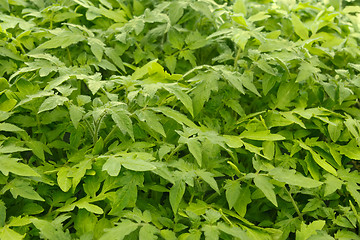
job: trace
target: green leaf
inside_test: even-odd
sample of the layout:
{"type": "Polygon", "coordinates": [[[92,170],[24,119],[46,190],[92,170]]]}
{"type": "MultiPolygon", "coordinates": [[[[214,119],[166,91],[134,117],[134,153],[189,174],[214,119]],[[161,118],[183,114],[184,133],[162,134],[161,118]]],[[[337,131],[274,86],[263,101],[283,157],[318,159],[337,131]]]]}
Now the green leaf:
{"type": "Polygon", "coordinates": [[[82,34],[69,31],[67,31],[60,33],[60,34],[53,37],[49,40],[38,47],[40,49],[49,49],[61,47],[61,48],[65,48],[73,44],[75,44],[84,40],[85,40],[85,38],[82,34]]]}
{"type": "Polygon", "coordinates": [[[67,176],[69,172],[70,168],[68,167],[61,167],[58,172],[57,175],[57,182],[60,188],[63,192],[67,192],[71,188],[72,184],[72,180],[67,176]]]}
{"type": "Polygon", "coordinates": [[[96,38],[88,38],[88,44],[90,45],[92,53],[93,53],[99,62],[103,59],[102,58],[105,48],[105,44],[100,40],[96,38]]]}
{"type": "Polygon", "coordinates": [[[6,176],[8,176],[10,172],[17,175],[22,176],[37,177],[41,176],[29,166],[25,164],[19,162],[18,163],[19,159],[12,158],[8,155],[3,155],[1,156],[0,157],[0,171],[6,176]]]}
{"type": "Polygon", "coordinates": [[[96,205],[92,204],[87,201],[85,200],[87,199],[82,199],[75,203],[75,205],[80,209],[85,209],[89,212],[91,212],[97,214],[104,214],[103,209],[96,205]]]}
{"type": "Polygon", "coordinates": [[[179,112],[167,107],[162,106],[160,107],[156,107],[150,108],[153,110],[157,112],[163,113],[165,115],[173,119],[179,123],[182,124],[184,124],[191,128],[198,128],[195,124],[184,115],[179,112]]]}
{"type": "MultiPolygon", "coordinates": [[[[55,219],[53,222],[50,222],[45,220],[37,219],[33,219],[32,222],[36,228],[40,230],[40,235],[43,239],[66,240],[70,240],[72,239],[70,234],[68,230],[64,232],[62,228],[62,224],[55,219]]],[[[61,218],[61,217],[62,216],[58,217],[61,218]]]]}
{"type": "Polygon", "coordinates": [[[297,15],[295,13],[291,13],[291,21],[293,25],[295,33],[302,39],[305,40],[309,38],[309,35],[308,30],[297,15]]]}
{"type": "Polygon", "coordinates": [[[45,161],[45,158],[44,149],[46,149],[48,150],[47,146],[41,142],[39,141],[31,140],[26,142],[26,145],[31,148],[32,152],[40,159],[44,161],[45,161]]]}
{"type": "Polygon", "coordinates": [[[158,234],[160,231],[155,226],[148,224],[141,227],[139,233],[139,240],[156,240],[159,238],[155,235],[158,234]]]}
{"type": "Polygon", "coordinates": [[[32,188],[34,187],[31,187],[29,182],[21,180],[21,179],[16,178],[10,182],[6,185],[4,187],[1,191],[2,194],[8,190],[10,190],[10,191],[14,198],[16,198],[19,196],[28,199],[40,201],[46,201],[32,188]]]}
{"type": "Polygon", "coordinates": [[[204,233],[205,239],[210,240],[218,240],[220,235],[220,234],[219,230],[217,226],[208,225],[204,225],[202,228],[202,230],[204,233]]]}
{"type": "Polygon", "coordinates": [[[236,0],[236,1],[233,6],[233,9],[234,13],[241,13],[245,15],[247,14],[247,10],[244,0],[236,0]]]}
{"type": "Polygon", "coordinates": [[[124,64],[122,60],[118,54],[117,53],[115,49],[111,48],[105,48],[105,53],[111,60],[114,64],[124,72],[126,73],[126,68],[125,70],[124,64]]]}
{"type": "Polygon", "coordinates": [[[193,108],[193,104],[191,98],[184,92],[182,90],[178,85],[168,84],[167,84],[163,86],[164,88],[165,89],[176,96],[184,105],[188,111],[189,111],[192,116],[194,115],[193,108]]]}
{"type": "Polygon", "coordinates": [[[312,63],[304,62],[302,62],[299,68],[299,72],[296,79],[296,82],[301,83],[307,80],[308,78],[321,72],[321,70],[313,65],[312,63]]]}
{"type": "Polygon", "coordinates": [[[218,223],[218,229],[223,232],[233,237],[240,238],[238,239],[245,240],[249,240],[252,239],[248,237],[245,231],[238,227],[234,226],[230,226],[223,223],[218,223]]]}
{"type": "Polygon", "coordinates": [[[353,160],[360,160],[360,151],[359,147],[355,146],[352,146],[348,144],[349,145],[342,145],[344,146],[339,145],[338,148],[340,152],[340,153],[353,160]]]}
{"type": "Polygon", "coordinates": [[[200,142],[195,138],[190,138],[186,140],[186,144],[188,145],[188,148],[191,154],[193,155],[197,162],[200,167],[202,166],[202,146],[200,142]]]}
{"type": "Polygon", "coordinates": [[[167,67],[170,71],[173,74],[175,71],[177,63],[177,59],[175,55],[169,55],[171,56],[166,56],[165,59],[165,63],[167,67]]]}
{"type": "MultiPolygon", "coordinates": [[[[209,99],[212,92],[216,92],[218,89],[218,82],[217,82],[220,77],[221,76],[217,73],[213,72],[207,72],[209,73],[200,74],[196,76],[193,80],[195,80],[199,79],[201,81],[193,88],[192,92],[193,98],[194,110],[195,114],[197,114],[203,109],[204,105],[209,99]]],[[[231,77],[231,74],[229,74],[229,77],[231,77]]]]}
{"type": "Polygon", "coordinates": [[[215,190],[219,195],[220,193],[217,182],[216,181],[214,178],[213,174],[209,172],[207,172],[203,170],[196,170],[196,174],[201,178],[207,183],[209,184],[211,188],[215,190]]]}
{"type": "Polygon", "coordinates": [[[177,213],[179,206],[185,192],[185,182],[181,180],[179,180],[175,182],[175,183],[171,188],[169,194],[169,198],[172,209],[175,215],[177,213]]]}
{"type": "Polygon", "coordinates": [[[240,137],[243,138],[254,140],[267,141],[276,141],[283,140],[286,138],[281,135],[277,134],[271,134],[269,130],[267,130],[263,131],[253,132],[249,131],[245,131],[240,134],[240,137]]]}
{"type": "Polygon", "coordinates": [[[181,50],[184,44],[184,40],[182,36],[179,32],[174,29],[171,29],[168,33],[168,40],[175,49],[181,50]]]}
{"type": "Polygon", "coordinates": [[[255,63],[260,69],[269,74],[275,76],[276,74],[275,70],[263,59],[259,59],[259,60],[255,62],[255,63]]]}
{"type": "Polygon", "coordinates": [[[137,171],[148,171],[155,170],[156,168],[154,165],[149,162],[146,161],[139,158],[132,159],[130,158],[125,158],[120,160],[122,166],[130,170],[137,171]]]}
{"type": "Polygon", "coordinates": [[[22,235],[15,231],[11,229],[7,226],[5,226],[0,228],[0,239],[18,240],[22,240],[27,235],[25,234],[22,235]]]}
{"type": "Polygon", "coordinates": [[[240,80],[241,80],[243,86],[258,96],[261,97],[261,96],[253,82],[253,74],[252,72],[247,70],[242,75],[240,80]]]}
{"type": "Polygon", "coordinates": [[[357,203],[359,207],[360,205],[360,191],[359,193],[360,187],[354,182],[347,182],[346,184],[346,188],[351,195],[357,203]]]}
{"type": "Polygon", "coordinates": [[[282,82],[280,85],[280,86],[277,93],[277,100],[276,107],[283,110],[290,105],[291,101],[297,97],[298,95],[298,91],[299,85],[293,82],[282,82]]]}
{"type": "Polygon", "coordinates": [[[335,192],[336,190],[341,189],[341,188],[344,183],[344,182],[339,179],[333,175],[331,174],[326,174],[325,177],[326,179],[324,183],[325,183],[325,187],[324,196],[327,196],[335,192]]]}
{"type": "Polygon", "coordinates": [[[239,182],[237,181],[232,181],[228,180],[224,188],[226,189],[225,195],[229,206],[229,209],[232,209],[238,199],[239,199],[241,191],[241,186],[239,182]]]}
{"type": "Polygon", "coordinates": [[[24,130],[20,128],[15,125],[8,123],[7,123],[3,122],[5,123],[0,123],[0,131],[13,132],[23,132],[24,130]]]}
{"type": "Polygon", "coordinates": [[[57,107],[63,105],[67,100],[68,102],[68,98],[62,96],[56,95],[55,95],[45,99],[45,100],[41,105],[39,108],[38,113],[51,110],[57,107]]]}
{"type": "Polygon", "coordinates": [[[102,167],[103,172],[104,171],[107,171],[110,176],[118,176],[121,169],[121,163],[118,158],[114,156],[110,156],[107,160],[102,167]]]}
{"type": "Polygon", "coordinates": [[[79,106],[73,105],[75,104],[70,104],[69,109],[70,118],[75,128],[77,128],[79,123],[82,118],[84,114],[84,108],[79,106]]]}
{"type": "Polygon", "coordinates": [[[116,191],[116,194],[111,211],[110,210],[109,215],[115,215],[120,214],[122,210],[130,205],[132,201],[136,203],[137,197],[137,193],[138,189],[137,188],[137,184],[134,179],[133,177],[127,184],[120,189],[116,191]]]}
{"type": "Polygon", "coordinates": [[[275,193],[273,189],[275,189],[274,188],[273,184],[270,183],[270,179],[268,177],[260,175],[256,175],[254,179],[254,182],[257,187],[262,191],[267,199],[277,207],[278,207],[275,193]]]}
{"type": "Polygon", "coordinates": [[[150,128],[159,133],[163,136],[166,137],[166,135],[163,126],[160,122],[160,118],[152,111],[147,110],[143,110],[139,112],[138,111],[137,115],[141,121],[145,121],[148,125],[150,128]]]}
{"type": "Polygon", "coordinates": [[[124,134],[127,133],[129,134],[132,139],[134,139],[134,134],[132,122],[129,116],[127,111],[120,109],[115,110],[111,111],[111,116],[117,126],[124,134]]]}
{"type": "Polygon", "coordinates": [[[0,200],[0,226],[1,228],[5,226],[6,216],[6,207],[4,202],[0,200]]]}
{"type": "Polygon", "coordinates": [[[77,185],[78,185],[88,169],[91,169],[92,165],[92,160],[90,159],[83,159],[81,162],[75,165],[69,170],[68,177],[72,177],[72,185],[74,189],[75,189],[77,185]]]}
{"type": "Polygon", "coordinates": [[[325,225],[325,221],[323,220],[317,220],[312,222],[308,225],[307,225],[303,222],[302,221],[300,230],[297,230],[296,233],[296,240],[305,240],[312,236],[317,234],[317,231],[322,229],[325,225]]]}
{"type": "Polygon", "coordinates": [[[269,171],[269,173],[275,180],[291,185],[293,185],[305,188],[314,188],[318,187],[323,184],[323,183],[310,178],[308,178],[302,175],[294,170],[290,170],[278,167],[269,171]]]}
{"type": "Polygon", "coordinates": [[[248,187],[244,187],[240,188],[240,191],[239,196],[234,205],[234,208],[238,214],[242,217],[244,217],[247,211],[247,206],[252,202],[251,199],[251,193],[249,187],[247,186],[248,187]]]}

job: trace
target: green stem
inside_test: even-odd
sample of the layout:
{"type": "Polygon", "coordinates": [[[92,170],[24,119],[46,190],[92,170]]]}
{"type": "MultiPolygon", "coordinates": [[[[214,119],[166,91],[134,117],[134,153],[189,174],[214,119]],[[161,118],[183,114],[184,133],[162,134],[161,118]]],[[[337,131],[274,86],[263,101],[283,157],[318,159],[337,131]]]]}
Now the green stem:
{"type": "Polygon", "coordinates": [[[85,124],[86,124],[91,135],[94,140],[94,131],[90,123],[85,119],[84,120],[85,124]]]}
{"type": "Polygon", "coordinates": [[[239,46],[234,62],[234,69],[235,71],[237,67],[237,63],[240,57],[241,52],[241,48],[239,46]]]}
{"type": "Polygon", "coordinates": [[[174,154],[176,153],[182,148],[183,144],[179,144],[168,156],[166,159],[166,162],[170,160],[168,159],[171,159],[174,154]]]}
{"type": "Polygon", "coordinates": [[[117,127],[115,124],[112,129],[108,134],[104,140],[104,145],[106,145],[106,144],[110,139],[111,137],[115,132],[117,128],[117,127]]]}
{"type": "Polygon", "coordinates": [[[71,54],[69,49],[67,46],[66,50],[67,49],[68,58],[71,66],[72,65],[73,65],[71,54]]]}
{"type": "Polygon", "coordinates": [[[291,194],[287,189],[286,186],[284,188],[291,200],[292,204],[294,207],[298,215],[300,220],[303,221],[304,221],[304,220],[300,211],[296,203],[291,194]]]}

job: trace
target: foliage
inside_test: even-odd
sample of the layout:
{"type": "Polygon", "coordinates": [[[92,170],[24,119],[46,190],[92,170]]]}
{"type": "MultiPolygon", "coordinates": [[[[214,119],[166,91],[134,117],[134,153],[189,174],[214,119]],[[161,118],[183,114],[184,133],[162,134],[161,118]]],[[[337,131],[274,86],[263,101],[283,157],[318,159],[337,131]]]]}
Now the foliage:
{"type": "Polygon", "coordinates": [[[71,0],[49,1],[1,0],[0,5],[0,172],[0,239],[249,239],[360,239],[360,176],[358,172],[360,156],[360,106],[358,101],[360,85],[360,8],[349,1],[343,6],[340,1],[251,0],[223,1],[205,0],[143,1],[137,0],[71,0]]]}

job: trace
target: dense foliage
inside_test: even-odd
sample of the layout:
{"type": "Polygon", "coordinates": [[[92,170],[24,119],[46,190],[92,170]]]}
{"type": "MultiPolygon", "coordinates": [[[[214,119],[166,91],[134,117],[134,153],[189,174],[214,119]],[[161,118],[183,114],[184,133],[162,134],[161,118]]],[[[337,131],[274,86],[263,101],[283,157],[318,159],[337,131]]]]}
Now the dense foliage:
{"type": "Polygon", "coordinates": [[[58,0],[1,0],[0,8],[0,239],[82,239],[244,239],[360,239],[360,175],[358,171],[360,156],[360,48],[360,8],[349,1],[342,6],[341,1],[249,0],[226,1],[198,0],[153,1],[149,0],[58,0]]]}

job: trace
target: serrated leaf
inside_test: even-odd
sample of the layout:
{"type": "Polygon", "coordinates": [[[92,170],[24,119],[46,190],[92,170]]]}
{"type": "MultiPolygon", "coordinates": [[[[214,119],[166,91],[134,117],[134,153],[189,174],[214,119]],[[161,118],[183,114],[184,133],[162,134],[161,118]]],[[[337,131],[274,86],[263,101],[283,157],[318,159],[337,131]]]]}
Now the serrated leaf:
{"type": "Polygon", "coordinates": [[[65,48],[71,45],[82,41],[85,40],[85,37],[81,34],[68,31],[61,33],[58,35],[53,37],[49,40],[38,47],[40,49],[50,49],[59,47],[64,48],[65,48]]]}
{"type": "Polygon", "coordinates": [[[325,186],[324,196],[327,196],[333,193],[337,190],[341,188],[344,183],[344,182],[339,179],[333,175],[331,174],[326,174],[325,186]]]}
{"type": "Polygon", "coordinates": [[[112,111],[111,116],[117,126],[124,134],[127,133],[129,134],[132,139],[134,139],[134,135],[132,122],[126,111],[120,109],[112,111]]]}
{"type": "Polygon", "coordinates": [[[220,193],[217,182],[216,181],[214,178],[213,174],[209,172],[207,172],[203,170],[197,170],[196,173],[199,177],[203,179],[205,182],[209,184],[211,188],[215,190],[219,195],[220,193]]]}
{"type": "Polygon", "coordinates": [[[126,68],[125,70],[124,64],[122,60],[118,54],[117,54],[115,49],[111,48],[105,48],[105,53],[117,67],[121,69],[122,71],[126,73],[126,68]]]}
{"type": "Polygon", "coordinates": [[[148,224],[141,227],[139,233],[139,240],[155,240],[159,238],[155,235],[158,234],[160,231],[155,226],[148,224]]]}
{"type": "Polygon", "coordinates": [[[177,63],[177,57],[176,59],[175,55],[169,55],[171,56],[166,56],[165,58],[165,62],[166,66],[170,71],[173,74],[175,71],[177,63]]]}
{"type": "Polygon", "coordinates": [[[39,177],[40,175],[29,166],[25,164],[18,162],[19,159],[12,158],[8,155],[3,155],[1,156],[0,157],[0,171],[6,176],[8,176],[10,172],[17,175],[22,176],[26,176],[39,177]]]}
{"type": "Polygon", "coordinates": [[[194,114],[193,111],[193,104],[191,98],[184,92],[182,90],[180,86],[171,84],[167,84],[162,87],[165,89],[176,96],[183,104],[193,117],[194,114]]]}
{"type": "Polygon", "coordinates": [[[276,75],[276,73],[272,67],[263,59],[259,59],[255,64],[262,70],[267,73],[271,75],[276,75]]]}
{"type": "Polygon", "coordinates": [[[72,239],[70,234],[68,230],[64,232],[62,229],[62,224],[55,221],[51,222],[50,222],[46,220],[38,219],[33,219],[32,222],[36,228],[40,230],[40,236],[44,239],[52,239],[56,240],[61,239],[66,240],[70,240],[72,239]]]}
{"type": "Polygon", "coordinates": [[[184,115],[181,113],[172,109],[167,107],[162,106],[160,107],[156,107],[150,108],[157,112],[163,113],[165,115],[173,119],[179,123],[182,124],[184,124],[192,128],[198,128],[197,125],[196,125],[184,115]]]}
{"type": "Polygon", "coordinates": [[[217,226],[209,225],[205,225],[202,227],[202,231],[204,232],[205,239],[210,240],[218,240],[219,238],[220,233],[218,228],[217,226]]]}
{"type": "Polygon", "coordinates": [[[6,185],[4,187],[1,191],[2,194],[8,190],[10,190],[11,193],[15,199],[19,196],[28,199],[40,201],[45,201],[33,188],[30,184],[29,182],[19,179],[16,178],[10,182],[6,185]]]}
{"type": "Polygon", "coordinates": [[[360,160],[360,151],[359,147],[355,146],[347,145],[342,145],[344,146],[339,145],[338,148],[341,154],[342,154],[351,159],[356,160],[360,160]]]}
{"type": "Polygon", "coordinates": [[[242,85],[249,90],[258,96],[261,97],[261,95],[258,91],[256,87],[253,82],[253,73],[250,71],[246,71],[242,74],[241,79],[242,85]]]}
{"type": "Polygon", "coordinates": [[[168,36],[168,41],[170,42],[173,47],[179,50],[181,50],[184,44],[184,39],[183,39],[181,34],[177,31],[175,29],[171,29],[168,33],[167,38],[168,36]]]}
{"type": "Polygon", "coordinates": [[[278,181],[291,185],[293,185],[305,188],[313,188],[318,187],[323,184],[323,183],[310,178],[306,177],[301,174],[296,172],[295,170],[291,170],[278,167],[269,171],[269,173],[272,177],[278,181]]]}
{"type": "Polygon", "coordinates": [[[166,137],[166,135],[163,126],[160,122],[160,120],[158,116],[152,111],[146,110],[142,110],[142,111],[138,113],[138,116],[141,121],[145,121],[148,125],[150,128],[159,133],[163,136],[166,137]]]}
{"type": "Polygon", "coordinates": [[[273,184],[270,183],[270,179],[268,177],[260,175],[256,175],[254,179],[254,182],[257,187],[262,191],[267,199],[277,207],[277,202],[273,184]]]}
{"type": "Polygon", "coordinates": [[[169,194],[169,196],[170,204],[175,215],[176,214],[177,214],[178,209],[181,201],[185,192],[185,182],[181,180],[179,180],[175,182],[175,183],[171,188],[169,194]]]}
{"type": "Polygon", "coordinates": [[[347,182],[346,184],[346,188],[351,195],[357,203],[359,207],[360,205],[360,191],[359,193],[360,187],[354,182],[347,182]]]}
{"type": "Polygon", "coordinates": [[[302,221],[300,230],[297,230],[296,233],[296,240],[305,240],[312,236],[317,234],[317,230],[321,230],[324,226],[325,225],[325,221],[323,220],[317,220],[312,222],[308,225],[307,225],[303,222],[302,221]]]}
{"type": "Polygon", "coordinates": [[[321,72],[321,70],[312,64],[307,62],[302,62],[299,68],[299,72],[296,79],[296,82],[301,82],[299,83],[306,81],[307,79],[315,74],[315,75],[320,72],[321,72]]]}
{"type": "Polygon", "coordinates": [[[57,107],[63,105],[67,100],[68,102],[68,98],[62,96],[56,95],[54,95],[44,100],[44,101],[39,108],[38,113],[51,110],[57,107]]]}

